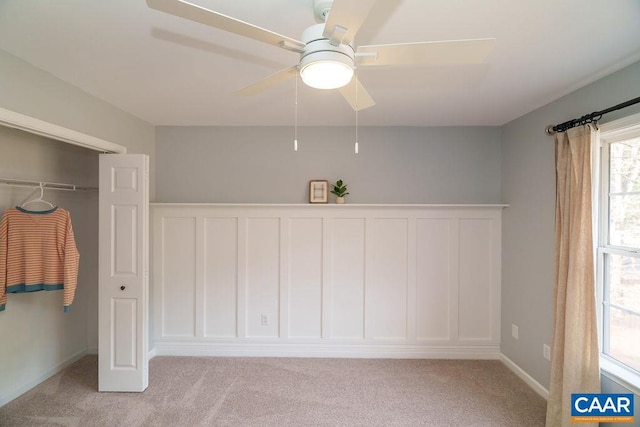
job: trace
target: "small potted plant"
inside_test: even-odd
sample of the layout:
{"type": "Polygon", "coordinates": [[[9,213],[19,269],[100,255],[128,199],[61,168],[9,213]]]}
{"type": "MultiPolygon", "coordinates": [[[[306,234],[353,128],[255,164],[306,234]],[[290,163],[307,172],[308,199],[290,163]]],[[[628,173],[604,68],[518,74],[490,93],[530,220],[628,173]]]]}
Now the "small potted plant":
{"type": "Polygon", "coordinates": [[[344,204],[345,201],[344,196],[348,195],[347,189],[347,185],[342,183],[344,182],[340,178],[336,183],[332,185],[332,188],[331,193],[337,196],[336,199],[336,203],[339,204],[344,204]]]}

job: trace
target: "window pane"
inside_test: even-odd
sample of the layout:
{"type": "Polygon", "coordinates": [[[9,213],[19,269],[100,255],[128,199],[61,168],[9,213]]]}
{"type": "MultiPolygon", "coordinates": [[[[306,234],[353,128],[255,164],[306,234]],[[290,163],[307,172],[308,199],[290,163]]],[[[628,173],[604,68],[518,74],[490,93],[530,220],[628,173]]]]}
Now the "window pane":
{"type": "Polygon", "coordinates": [[[640,371],[640,341],[638,338],[638,331],[640,331],[640,316],[636,315],[611,307],[609,311],[609,350],[608,354],[612,357],[638,371],[640,371]]]}
{"type": "Polygon", "coordinates": [[[636,138],[610,144],[610,193],[619,193],[640,192],[640,177],[637,171],[640,171],[640,138],[636,138]]]}
{"type": "MultiPolygon", "coordinates": [[[[635,312],[640,314],[640,258],[631,257],[612,254],[607,254],[606,259],[606,272],[608,276],[608,294],[605,298],[609,303],[635,312]]],[[[639,339],[640,337],[640,332],[637,332],[639,339]]]]}
{"type": "Polygon", "coordinates": [[[609,243],[616,246],[635,247],[640,247],[640,137],[629,140],[610,144],[609,223],[609,243]]]}
{"type": "Polygon", "coordinates": [[[628,247],[640,247],[640,195],[610,195],[610,236],[609,240],[612,245],[628,247]]]}
{"type": "MultiPolygon", "coordinates": [[[[640,343],[638,339],[640,328],[640,258],[633,256],[626,256],[608,253],[605,257],[605,273],[606,277],[605,300],[609,304],[608,317],[608,328],[604,335],[609,344],[605,346],[605,351],[608,355],[634,369],[640,371],[640,343]]],[[[620,234],[620,244],[627,242],[624,246],[637,246],[637,244],[630,244],[628,238],[629,234],[620,234]]],[[[627,210],[626,215],[630,215],[628,207],[623,208],[627,210]]],[[[613,237],[615,233],[612,227],[610,231],[613,237]]],[[[622,200],[631,196],[625,196],[618,199],[622,200]]]]}

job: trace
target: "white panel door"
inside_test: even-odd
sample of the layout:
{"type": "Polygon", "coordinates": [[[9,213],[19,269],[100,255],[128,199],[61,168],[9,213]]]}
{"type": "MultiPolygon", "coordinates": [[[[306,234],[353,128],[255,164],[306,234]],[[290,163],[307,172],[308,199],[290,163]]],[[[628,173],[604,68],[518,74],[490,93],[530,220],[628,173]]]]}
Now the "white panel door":
{"type": "Polygon", "coordinates": [[[100,158],[99,231],[99,391],[142,392],[148,387],[148,171],[148,157],[143,155],[102,154],[100,158]]]}

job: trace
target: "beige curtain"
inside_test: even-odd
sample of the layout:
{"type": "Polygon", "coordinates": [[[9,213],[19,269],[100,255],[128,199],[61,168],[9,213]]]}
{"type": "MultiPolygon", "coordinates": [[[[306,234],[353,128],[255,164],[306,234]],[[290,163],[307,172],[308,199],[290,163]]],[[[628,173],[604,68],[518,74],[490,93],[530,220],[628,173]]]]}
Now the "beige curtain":
{"type": "MultiPolygon", "coordinates": [[[[571,419],[571,393],[600,393],[599,355],[597,331],[592,233],[591,172],[591,145],[596,133],[587,125],[556,134],[556,201],[554,315],[551,374],[546,423],[546,427],[572,426],[571,419]]],[[[581,422],[581,426],[589,425],[581,422]]]]}

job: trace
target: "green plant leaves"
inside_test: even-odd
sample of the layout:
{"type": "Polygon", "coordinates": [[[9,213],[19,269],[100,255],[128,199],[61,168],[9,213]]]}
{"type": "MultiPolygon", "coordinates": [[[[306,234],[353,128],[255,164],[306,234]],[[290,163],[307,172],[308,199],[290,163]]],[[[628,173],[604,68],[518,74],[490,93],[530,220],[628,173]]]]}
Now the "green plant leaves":
{"type": "Polygon", "coordinates": [[[349,194],[347,191],[347,186],[345,183],[343,186],[343,182],[340,178],[333,186],[333,188],[330,192],[335,195],[339,197],[342,197],[349,194]]]}

